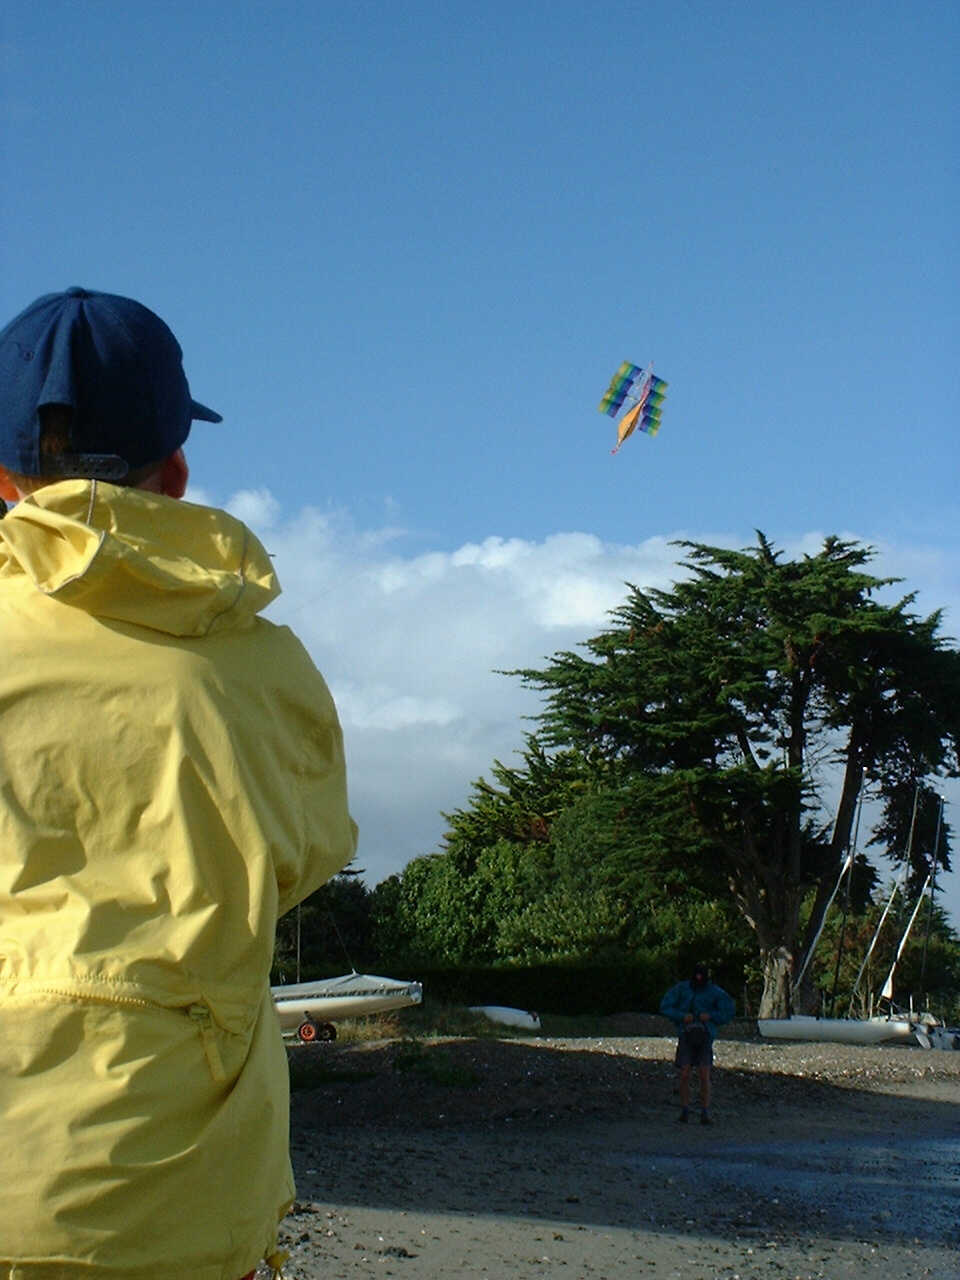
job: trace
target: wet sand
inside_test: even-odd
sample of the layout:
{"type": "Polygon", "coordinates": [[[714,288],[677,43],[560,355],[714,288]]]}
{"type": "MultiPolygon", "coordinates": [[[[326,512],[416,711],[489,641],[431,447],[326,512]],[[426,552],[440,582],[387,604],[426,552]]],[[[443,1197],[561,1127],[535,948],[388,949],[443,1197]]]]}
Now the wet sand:
{"type": "Polygon", "coordinates": [[[744,1035],[717,1042],[712,1126],[678,1125],[671,1038],[616,1035],[589,1040],[510,1039],[313,1047],[291,1051],[294,1092],[291,1141],[300,1199],[281,1229],[289,1280],[379,1277],[561,1277],[566,1280],[645,1276],[711,1280],[958,1279],[960,1275],[960,1054],[908,1048],[769,1043],[744,1035]]]}

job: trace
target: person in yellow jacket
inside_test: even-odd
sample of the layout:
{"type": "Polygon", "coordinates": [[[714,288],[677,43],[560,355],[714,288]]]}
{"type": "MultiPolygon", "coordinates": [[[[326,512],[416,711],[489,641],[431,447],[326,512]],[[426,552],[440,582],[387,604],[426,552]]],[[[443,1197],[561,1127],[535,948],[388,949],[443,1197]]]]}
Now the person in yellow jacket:
{"type": "Polygon", "coordinates": [[[129,298],[74,288],[36,301],[0,332],[0,494],[12,505],[0,521],[0,1279],[13,1280],[240,1280],[276,1249],[276,1227],[295,1194],[288,1155],[288,1069],[268,984],[276,919],[351,861],[357,830],[349,816],[341,729],[326,685],[293,633],[258,616],[280,591],[267,554],[246,526],[222,511],[180,501],[188,478],[182,447],[194,419],[221,420],[191,398],[177,341],[160,317],[129,298]]]}

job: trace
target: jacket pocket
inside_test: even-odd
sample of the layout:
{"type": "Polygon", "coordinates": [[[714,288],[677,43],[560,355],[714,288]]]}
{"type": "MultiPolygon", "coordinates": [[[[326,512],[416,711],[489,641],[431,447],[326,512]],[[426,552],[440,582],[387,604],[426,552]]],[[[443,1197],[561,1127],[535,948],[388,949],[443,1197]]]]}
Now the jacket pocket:
{"type": "Polygon", "coordinates": [[[67,1006],[123,1010],[176,1019],[182,1027],[185,1022],[192,1025],[199,1039],[211,1078],[217,1085],[225,1082],[237,1071],[229,1071],[225,1059],[239,1068],[249,1049],[252,1020],[249,1028],[231,1027],[215,1015],[210,1003],[198,991],[182,997],[159,997],[137,990],[133,984],[125,983],[113,989],[103,982],[66,981],[62,982],[31,979],[19,979],[6,983],[0,982],[0,1005],[33,1005],[48,1001],[67,1006]]]}

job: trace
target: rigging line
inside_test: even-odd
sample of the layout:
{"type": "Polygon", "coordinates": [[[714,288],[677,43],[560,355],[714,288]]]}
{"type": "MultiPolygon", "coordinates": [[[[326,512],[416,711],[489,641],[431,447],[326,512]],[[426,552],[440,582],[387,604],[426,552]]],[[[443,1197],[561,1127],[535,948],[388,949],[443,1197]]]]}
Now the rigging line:
{"type": "MultiPolygon", "coordinates": [[[[918,781],[915,786],[915,793],[904,863],[904,876],[908,875],[912,860],[912,854],[916,829],[919,801],[922,783],[918,781]]],[[[880,999],[891,999],[893,990],[892,983],[893,975],[901,953],[906,940],[906,934],[904,934],[890,970],[889,974],[880,995],[880,999]],[[886,993],[889,987],[889,995],[886,993]]],[[[907,927],[908,934],[913,922],[913,917],[907,927]]]]}
{"type": "Polygon", "coordinates": [[[339,928],[335,917],[332,911],[328,910],[327,915],[333,927],[348,963],[351,971],[354,975],[357,971],[350,955],[342,934],[339,928]]]}
{"type": "Polygon", "coordinates": [[[839,934],[833,982],[830,1000],[830,1015],[834,1013],[843,950],[850,908],[854,861],[859,840],[860,824],[864,799],[866,770],[862,768],[860,787],[852,843],[850,851],[850,870],[847,881],[841,929],[839,934]]]}
{"type": "Polygon", "coordinates": [[[892,1000],[893,994],[893,981],[894,973],[901,956],[918,913],[931,878],[928,874],[901,940],[894,960],[880,996],[881,999],[892,1000]]]}
{"type": "Polygon", "coordinates": [[[887,917],[891,909],[897,893],[901,888],[905,879],[906,869],[901,870],[900,878],[894,882],[892,889],[859,970],[852,990],[848,1010],[848,1018],[853,1016],[855,1000],[862,978],[869,962],[887,917]]]}
{"type": "Polygon", "coordinates": [[[910,826],[909,830],[907,848],[905,857],[906,865],[909,866],[912,854],[917,818],[921,784],[919,781],[915,787],[915,793],[910,826]]]}
{"type": "MultiPolygon", "coordinates": [[[[297,907],[296,940],[296,980],[298,984],[301,979],[301,903],[297,907]]],[[[342,934],[337,924],[336,919],[332,912],[328,910],[326,914],[331,922],[352,973],[357,973],[342,934]]]]}
{"type": "Polygon", "coordinates": [[[819,925],[808,949],[801,969],[792,987],[792,993],[795,995],[799,989],[821,936],[827,916],[844,878],[852,865],[852,854],[848,854],[842,866],[836,883],[824,908],[819,925]]]}
{"type": "Polygon", "coordinates": [[[924,982],[930,936],[932,925],[936,884],[936,875],[944,806],[944,796],[940,795],[935,837],[933,847],[931,870],[930,897],[922,954],[920,981],[920,987],[922,992],[924,982]]]}
{"type": "MultiPolygon", "coordinates": [[[[800,989],[802,981],[811,962],[824,928],[827,917],[845,876],[852,871],[855,849],[855,841],[853,848],[849,848],[835,885],[824,908],[815,934],[808,948],[800,971],[791,988],[791,995],[795,996],[800,989]]],[[[860,790],[858,798],[857,831],[859,830],[859,814],[863,802],[864,778],[865,770],[862,769],[860,790]]],[[[839,812],[834,829],[839,821],[839,812]]]]}

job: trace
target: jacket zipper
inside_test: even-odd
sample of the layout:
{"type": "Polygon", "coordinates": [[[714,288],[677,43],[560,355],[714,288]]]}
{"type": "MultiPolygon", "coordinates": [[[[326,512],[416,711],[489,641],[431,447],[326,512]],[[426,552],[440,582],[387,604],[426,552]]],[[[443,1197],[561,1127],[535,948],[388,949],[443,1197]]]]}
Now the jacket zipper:
{"type": "Polygon", "coordinates": [[[199,1029],[207,1061],[214,1081],[220,1083],[226,1079],[226,1074],[220,1052],[216,1031],[210,1009],[204,1004],[199,1003],[190,1006],[187,1011],[199,1029]]]}
{"type": "MultiPolygon", "coordinates": [[[[187,1007],[186,1011],[197,1028],[202,1040],[204,1051],[213,1080],[221,1084],[227,1077],[219,1047],[215,1024],[209,1007],[202,1003],[195,1003],[187,1007]]],[[[47,994],[73,1000],[89,1001],[100,1004],[113,1004],[153,1010],[164,1007],[150,1001],[127,996],[79,995],[76,991],[52,986],[45,986],[41,989],[47,994]]]]}

